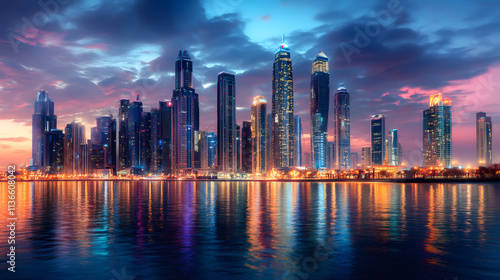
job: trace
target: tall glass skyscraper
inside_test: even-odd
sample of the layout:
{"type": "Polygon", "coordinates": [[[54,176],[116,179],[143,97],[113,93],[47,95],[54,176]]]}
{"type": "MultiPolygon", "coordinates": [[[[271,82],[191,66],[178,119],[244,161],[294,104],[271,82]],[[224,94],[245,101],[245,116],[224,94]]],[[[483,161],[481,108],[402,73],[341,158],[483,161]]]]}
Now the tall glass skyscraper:
{"type": "Polygon", "coordinates": [[[90,159],[91,169],[112,169],[115,173],[116,159],[116,122],[113,118],[113,115],[109,115],[96,118],[96,127],[91,128],[91,146],[89,147],[91,152],[90,159]]]}
{"type": "Polygon", "coordinates": [[[273,133],[274,127],[274,121],[272,113],[268,113],[266,117],[266,136],[265,145],[266,161],[265,166],[267,172],[273,168],[273,153],[274,149],[273,145],[274,137],[273,133]]]}
{"type": "Polygon", "coordinates": [[[217,158],[219,170],[226,172],[236,172],[238,167],[237,157],[236,136],[236,123],[235,84],[235,75],[227,72],[222,72],[218,74],[217,91],[217,129],[218,143],[217,158]]]}
{"type": "Polygon", "coordinates": [[[193,66],[192,61],[187,51],[180,51],[175,63],[175,87],[172,98],[172,154],[172,164],[173,172],[177,174],[189,173],[193,169],[199,166],[198,136],[199,130],[199,103],[198,94],[194,91],[192,78],[193,66]]]}
{"type": "Polygon", "coordinates": [[[441,93],[430,96],[430,108],[423,111],[423,152],[424,166],[434,166],[451,167],[452,149],[452,126],[451,103],[450,99],[443,99],[441,93]]]}
{"type": "Polygon", "coordinates": [[[37,99],[34,103],[34,113],[32,116],[32,153],[33,165],[39,167],[43,168],[45,165],[44,161],[45,155],[44,156],[45,150],[45,133],[50,132],[54,129],[57,129],[57,118],[54,113],[54,102],[48,98],[48,93],[44,91],[39,91],[37,95],[37,99]]]}
{"type": "Polygon", "coordinates": [[[160,141],[159,145],[161,146],[161,171],[165,174],[171,174],[172,172],[172,124],[173,126],[172,119],[172,102],[168,101],[160,101],[159,103],[160,119],[161,117],[160,126],[160,141]]]}
{"type": "Polygon", "coordinates": [[[272,107],[273,129],[273,168],[280,168],[293,167],[294,163],[294,142],[293,138],[294,126],[294,110],[293,87],[293,79],[292,64],[289,47],[283,42],[279,47],[275,54],[273,67],[272,90],[272,107]]]}
{"type": "Polygon", "coordinates": [[[57,129],[53,129],[49,132],[45,132],[45,140],[44,163],[44,170],[45,174],[59,174],[63,173],[64,161],[64,135],[62,130],[57,129]]]}
{"type": "Polygon", "coordinates": [[[131,151],[129,147],[129,139],[128,124],[130,105],[130,101],[126,99],[120,100],[119,113],[119,121],[118,144],[118,170],[122,170],[130,167],[131,165],[130,161],[131,155],[131,151]]]}
{"type": "Polygon", "coordinates": [[[335,121],[334,125],[335,139],[335,168],[342,170],[346,170],[351,168],[350,157],[351,152],[350,143],[350,98],[349,93],[345,87],[344,84],[340,84],[335,95],[334,110],[335,121]]]}
{"type": "Polygon", "coordinates": [[[139,98],[139,95],[137,95],[137,99],[130,104],[128,115],[128,138],[129,142],[128,147],[130,150],[130,157],[131,167],[138,169],[142,169],[141,166],[141,146],[140,142],[141,140],[140,136],[143,108],[142,103],[139,98]]]}
{"type": "Polygon", "coordinates": [[[253,104],[251,108],[251,126],[252,137],[252,173],[257,174],[264,174],[266,171],[266,135],[267,131],[266,127],[267,119],[267,102],[264,98],[264,96],[255,96],[253,104]]]}
{"type": "Polygon", "coordinates": [[[82,123],[75,121],[67,124],[64,135],[64,172],[67,174],[80,174],[85,173],[87,168],[86,166],[88,158],[88,148],[87,144],[85,140],[85,127],[82,123]]]}
{"type": "Polygon", "coordinates": [[[385,116],[378,114],[376,115],[372,115],[370,119],[370,128],[371,142],[372,164],[375,165],[384,165],[385,145],[385,116]]]}
{"type": "Polygon", "coordinates": [[[400,146],[398,138],[398,131],[397,129],[393,129],[389,131],[387,142],[386,152],[387,158],[386,160],[388,165],[392,165],[395,166],[400,165],[401,161],[400,146]]]}
{"type": "Polygon", "coordinates": [[[300,116],[296,115],[294,117],[294,165],[295,167],[302,166],[302,146],[301,142],[302,132],[302,127],[301,120],[300,116]]]}
{"type": "Polygon", "coordinates": [[[489,166],[492,162],[492,124],[491,117],[487,117],[485,112],[477,112],[476,115],[476,140],[477,162],[478,166],[489,166]]]}
{"type": "Polygon", "coordinates": [[[242,161],[241,166],[241,170],[242,172],[251,173],[252,171],[252,135],[251,122],[247,121],[243,121],[242,125],[241,136],[241,157],[242,161]]]}
{"type": "Polygon", "coordinates": [[[327,134],[328,122],[329,100],[330,91],[329,84],[329,73],[328,58],[321,50],[313,61],[310,88],[310,105],[311,127],[311,149],[312,167],[316,169],[325,168],[327,167],[327,134]]]}

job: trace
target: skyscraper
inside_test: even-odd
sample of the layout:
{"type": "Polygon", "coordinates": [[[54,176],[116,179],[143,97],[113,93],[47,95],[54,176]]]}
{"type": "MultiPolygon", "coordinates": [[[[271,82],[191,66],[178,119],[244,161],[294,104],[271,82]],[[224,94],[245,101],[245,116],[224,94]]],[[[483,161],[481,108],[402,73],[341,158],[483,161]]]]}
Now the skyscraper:
{"type": "Polygon", "coordinates": [[[236,142],[236,116],[235,93],[235,75],[227,72],[222,72],[218,74],[217,91],[217,128],[218,144],[217,157],[219,169],[220,171],[229,172],[236,172],[238,168],[236,142]]]}
{"type": "Polygon", "coordinates": [[[334,169],[335,167],[335,143],[334,141],[331,141],[327,142],[327,147],[326,151],[327,157],[326,155],[327,161],[327,169],[334,169]]]}
{"type": "Polygon", "coordinates": [[[85,140],[85,127],[82,123],[75,121],[67,124],[64,135],[64,172],[67,174],[80,174],[85,173],[86,169],[87,169],[86,165],[88,149],[88,146],[85,140]]]}
{"type": "Polygon", "coordinates": [[[145,172],[150,172],[153,166],[152,157],[152,116],[151,112],[143,112],[141,120],[140,133],[140,168],[145,172]]]}
{"type": "Polygon", "coordinates": [[[450,99],[443,99],[441,93],[430,96],[430,108],[423,111],[423,152],[424,166],[437,166],[450,167],[451,165],[452,149],[452,126],[451,103],[450,99]]]}
{"type": "Polygon", "coordinates": [[[340,84],[335,95],[334,108],[335,124],[334,122],[335,142],[335,166],[337,169],[344,170],[351,168],[350,157],[351,150],[350,147],[350,98],[349,93],[345,87],[344,84],[340,84]]]}
{"type": "Polygon", "coordinates": [[[400,144],[398,138],[398,131],[397,129],[393,129],[389,131],[389,132],[387,140],[386,153],[387,157],[386,161],[388,165],[392,165],[395,166],[400,165],[401,161],[401,153],[400,155],[401,149],[400,144]]]}
{"type": "Polygon", "coordinates": [[[492,162],[492,124],[491,117],[487,117],[485,112],[477,112],[476,115],[476,140],[477,162],[478,166],[489,166],[492,162]]]}
{"type": "Polygon", "coordinates": [[[172,142],[172,134],[173,128],[172,118],[173,118],[172,114],[173,110],[172,106],[172,102],[168,101],[159,101],[160,119],[161,117],[160,126],[160,135],[161,157],[161,171],[165,174],[172,174],[172,149],[173,151],[172,142]]]}
{"type": "Polygon", "coordinates": [[[372,165],[384,165],[385,143],[385,116],[378,114],[376,115],[372,115],[370,119],[371,150],[372,156],[372,165]]]}
{"type": "Polygon", "coordinates": [[[362,156],[361,161],[362,167],[366,168],[367,167],[372,165],[372,160],[371,155],[372,157],[371,148],[372,147],[362,147],[362,156]]]}
{"type": "Polygon", "coordinates": [[[118,170],[122,170],[131,167],[131,151],[129,147],[129,138],[128,125],[129,119],[130,101],[126,99],[120,100],[119,115],[118,150],[118,170]]]}
{"type": "Polygon", "coordinates": [[[297,167],[302,165],[302,143],[301,145],[302,129],[301,120],[300,116],[296,115],[294,117],[294,133],[293,137],[294,143],[294,162],[293,166],[297,167]]]}
{"type": "Polygon", "coordinates": [[[45,167],[44,159],[45,157],[44,153],[45,153],[45,132],[51,132],[52,129],[57,129],[57,118],[54,113],[54,102],[48,98],[48,94],[44,91],[39,91],[37,94],[37,98],[34,104],[34,113],[32,117],[32,151],[33,165],[39,167],[45,167]]]}
{"type": "Polygon", "coordinates": [[[132,102],[129,108],[128,117],[128,137],[129,143],[128,147],[130,150],[130,158],[131,166],[135,169],[141,169],[141,153],[140,134],[142,118],[143,108],[142,103],[139,98],[139,95],[137,95],[136,101],[132,102]]]}
{"type": "Polygon", "coordinates": [[[242,172],[251,173],[252,171],[252,131],[251,127],[252,127],[251,122],[247,121],[243,121],[242,125],[241,136],[241,157],[242,161],[241,166],[241,170],[242,172]]]}
{"type": "Polygon", "coordinates": [[[175,87],[172,98],[172,162],[173,172],[177,174],[188,173],[199,165],[198,137],[199,129],[199,105],[198,96],[193,87],[192,75],[193,69],[192,61],[187,51],[180,51],[175,63],[175,87]]]}
{"type": "Polygon", "coordinates": [[[273,153],[274,149],[273,145],[274,137],[273,133],[274,129],[274,121],[272,113],[268,113],[266,116],[266,120],[265,147],[266,158],[265,165],[266,171],[268,171],[274,168],[274,163],[273,159],[274,159],[273,153]]]}
{"type": "Polygon", "coordinates": [[[45,147],[44,156],[44,173],[49,174],[60,174],[63,172],[64,162],[64,135],[62,130],[57,129],[53,129],[49,132],[45,132],[45,142],[44,149],[45,147]]]}
{"type": "Polygon", "coordinates": [[[327,149],[327,134],[328,122],[329,100],[330,91],[329,84],[329,73],[328,58],[321,50],[313,61],[310,88],[310,105],[311,127],[311,149],[312,165],[314,169],[327,168],[327,157],[326,153],[327,149]]]}
{"type": "Polygon", "coordinates": [[[217,147],[217,137],[215,133],[213,132],[209,132],[207,133],[208,151],[208,168],[214,168],[216,163],[215,163],[217,147]]]}
{"type": "Polygon", "coordinates": [[[264,174],[267,170],[266,163],[266,149],[270,145],[267,145],[266,140],[268,139],[267,135],[267,102],[263,96],[255,96],[253,104],[251,108],[251,112],[252,154],[252,173],[257,174],[264,174]]]}
{"type": "Polygon", "coordinates": [[[91,129],[91,144],[89,148],[90,150],[90,163],[91,169],[113,169],[115,172],[116,162],[116,122],[111,115],[96,118],[96,127],[91,129]]]}
{"type": "Polygon", "coordinates": [[[293,77],[291,56],[289,47],[283,42],[279,47],[275,54],[273,67],[272,90],[272,104],[273,132],[273,150],[272,155],[274,168],[281,168],[292,167],[294,164],[294,143],[293,139],[294,125],[293,77]]]}
{"type": "Polygon", "coordinates": [[[236,172],[240,172],[241,168],[241,126],[237,124],[236,127],[236,172]]]}

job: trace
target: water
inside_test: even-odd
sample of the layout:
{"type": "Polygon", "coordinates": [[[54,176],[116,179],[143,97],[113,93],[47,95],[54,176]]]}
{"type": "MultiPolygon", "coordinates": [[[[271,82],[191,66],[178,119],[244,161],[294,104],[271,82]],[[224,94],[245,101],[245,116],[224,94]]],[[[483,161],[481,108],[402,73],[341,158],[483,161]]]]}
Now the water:
{"type": "MultiPolygon", "coordinates": [[[[500,279],[500,184],[418,184],[358,183],[162,182],[37,182],[17,184],[17,193],[16,273],[8,272],[4,256],[0,265],[0,279],[129,279],[436,279],[500,279]]],[[[7,254],[7,183],[1,183],[0,188],[0,241],[1,256],[7,254]]]]}

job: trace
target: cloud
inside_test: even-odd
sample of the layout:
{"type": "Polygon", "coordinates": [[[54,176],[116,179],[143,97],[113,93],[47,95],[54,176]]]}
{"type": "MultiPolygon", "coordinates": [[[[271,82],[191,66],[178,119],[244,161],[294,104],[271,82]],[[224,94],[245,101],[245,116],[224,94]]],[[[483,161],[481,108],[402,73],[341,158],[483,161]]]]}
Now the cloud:
{"type": "Polygon", "coordinates": [[[24,137],[10,137],[8,138],[0,138],[0,142],[20,142],[31,141],[31,139],[24,137]]]}
{"type": "Polygon", "coordinates": [[[269,13],[268,15],[262,16],[261,19],[263,21],[269,21],[271,19],[271,15],[269,13]]]}

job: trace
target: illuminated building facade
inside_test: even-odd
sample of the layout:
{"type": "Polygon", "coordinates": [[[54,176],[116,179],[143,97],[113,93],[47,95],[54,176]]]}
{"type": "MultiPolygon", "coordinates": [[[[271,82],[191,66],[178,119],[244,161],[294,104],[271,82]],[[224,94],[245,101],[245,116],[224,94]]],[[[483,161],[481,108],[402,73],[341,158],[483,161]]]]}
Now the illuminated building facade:
{"type": "Polygon", "coordinates": [[[85,140],[85,127],[82,123],[75,121],[67,124],[64,135],[64,172],[67,174],[83,174],[87,168],[86,164],[88,159],[88,146],[85,140]]]}
{"type": "Polygon", "coordinates": [[[34,104],[34,113],[32,116],[32,153],[33,165],[41,168],[45,167],[44,158],[45,160],[45,133],[50,132],[54,129],[57,129],[57,118],[54,113],[54,102],[48,98],[48,93],[44,91],[39,91],[37,94],[37,98],[34,104]]]}
{"type": "Polygon", "coordinates": [[[478,166],[489,166],[492,162],[492,124],[491,117],[487,117],[485,112],[477,112],[476,115],[476,142],[477,162],[478,166]]]}
{"type": "Polygon", "coordinates": [[[294,163],[294,110],[293,85],[293,79],[292,64],[289,47],[283,42],[279,47],[275,54],[273,67],[272,88],[272,102],[273,136],[272,167],[279,168],[293,167],[294,163]]]}
{"type": "Polygon", "coordinates": [[[327,133],[328,123],[329,101],[330,90],[329,85],[329,73],[328,58],[321,50],[313,61],[310,88],[310,94],[311,140],[311,150],[312,166],[314,169],[327,168],[327,133]]]}
{"type": "Polygon", "coordinates": [[[235,84],[235,75],[227,72],[222,72],[218,74],[217,91],[217,131],[218,141],[217,158],[219,171],[228,172],[236,172],[238,169],[238,164],[237,157],[238,152],[237,148],[236,123],[235,84]]]}
{"type": "Polygon", "coordinates": [[[63,173],[64,161],[64,135],[62,131],[63,130],[53,129],[49,132],[45,132],[45,142],[44,149],[45,147],[44,156],[44,174],[59,174],[63,173]]]}
{"type": "Polygon", "coordinates": [[[302,134],[302,125],[300,116],[296,115],[294,117],[294,166],[297,167],[302,165],[302,146],[301,142],[302,134]]]}
{"type": "Polygon", "coordinates": [[[385,145],[385,116],[378,114],[370,116],[370,129],[371,143],[372,165],[384,165],[385,145]]]}
{"type": "Polygon", "coordinates": [[[451,103],[450,99],[443,99],[441,93],[430,96],[430,108],[423,111],[423,152],[424,166],[432,166],[451,167],[452,149],[452,126],[451,103]]]}
{"type": "Polygon", "coordinates": [[[252,171],[252,131],[251,126],[252,128],[251,122],[247,121],[243,121],[242,125],[241,136],[241,170],[242,172],[251,173],[252,171]]]}
{"type": "Polygon", "coordinates": [[[130,106],[130,101],[126,99],[121,99],[119,107],[119,121],[118,144],[118,170],[122,170],[130,167],[131,165],[130,161],[131,155],[131,151],[129,147],[129,141],[128,122],[130,106]]]}
{"type": "Polygon", "coordinates": [[[341,170],[346,170],[351,168],[350,157],[351,152],[350,141],[350,98],[349,93],[345,87],[344,84],[340,84],[335,95],[334,108],[334,114],[335,120],[334,124],[335,140],[335,168],[341,170]]]}
{"type": "Polygon", "coordinates": [[[199,165],[199,152],[198,147],[199,135],[199,105],[198,94],[194,91],[192,78],[193,66],[192,61],[187,51],[180,51],[175,63],[175,88],[173,92],[172,101],[172,165],[173,173],[180,174],[189,173],[199,165]]]}
{"type": "Polygon", "coordinates": [[[361,162],[362,167],[365,168],[372,165],[372,160],[371,155],[372,157],[371,151],[371,147],[362,147],[361,162]]]}
{"type": "Polygon", "coordinates": [[[96,118],[96,127],[91,128],[91,144],[89,148],[90,150],[90,166],[91,170],[98,169],[112,169],[115,173],[116,161],[116,120],[114,120],[112,115],[96,118]]]}
{"type": "Polygon", "coordinates": [[[268,146],[266,142],[267,136],[267,102],[263,96],[254,97],[254,101],[251,110],[251,123],[252,162],[252,173],[257,174],[262,174],[267,171],[266,162],[266,155],[267,157],[266,149],[268,146]]]}

